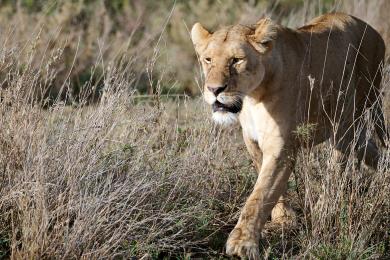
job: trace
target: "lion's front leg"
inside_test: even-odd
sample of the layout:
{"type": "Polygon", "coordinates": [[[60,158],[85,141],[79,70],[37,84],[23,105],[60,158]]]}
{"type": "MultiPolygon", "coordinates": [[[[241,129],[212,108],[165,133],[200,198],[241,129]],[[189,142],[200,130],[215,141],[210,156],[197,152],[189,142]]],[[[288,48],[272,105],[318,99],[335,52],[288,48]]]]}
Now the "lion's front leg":
{"type": "MultiPolygon", "coordinates": [[[[290,223],[294,223],[296,216],[294,211],[290,205],[287,202],[284,195],[281,195],[278,201],[272,210],[271,215],[272,222],[280,224],[290,223]]],[[[262,161],[262,152],[259,147],[258,143],[250,138],[244,131],[243,134],[243,138],[246,145],[248,151],[254,163],[257,173],[260,174],[261,167],[262,161]]]]}
{"type": "Polygon", "coordinates": [[[296,219],[296,215],[295,212],[292,207],[288,204],[283,195],[279,198],[279,199],[275,206],[273,208],[271,214],[271,219],[273,223],[282,224],[291,224],[295,223],[296,219]]]}
{"type": "Polygon", "coordinates": [[[242,257],[246,257],[250,259],[259,259],[259,242],[261,230],[271,213],[272,208],[274,207],[280,197],[287,190],[287,182],[291,172],[292,158],[292,154],[286,150],[286,146],[282,145],[278,147],[272,146],[271,149],[263,150],[263,163],[253,191],[248,198],[243,208],[239,219],[235,227],[231,233],[227,241],[226,250],[229,255],[237,255],[242,257]]]}
{"type": "Polygon", "coordinates": [[[244,131],[243,133],[243,137],[247,150],[251,157],[256,169],[257,173],[260,173],[262,162],[262,152],[259,147],[258,143],[250,138],[244,131]]]}

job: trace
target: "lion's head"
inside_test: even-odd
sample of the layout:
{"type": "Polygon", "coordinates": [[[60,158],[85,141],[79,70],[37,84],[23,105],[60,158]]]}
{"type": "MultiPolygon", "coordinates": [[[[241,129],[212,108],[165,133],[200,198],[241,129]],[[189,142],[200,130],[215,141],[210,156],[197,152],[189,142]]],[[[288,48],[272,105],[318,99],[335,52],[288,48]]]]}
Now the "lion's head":
{"type": "Polygon", "coordinates": [[[205,77],[204,94],[205,101],[212,106],[213,116],[214,120],[219,123],[226,124],[236,121],[237,116],[242,107],[242,101],[244,96],[249,94],[261,84],[265,77],[267,66],[267,62],[277,33],[276,26],[268,19],[261,19],[254,27],[249,26],[237,25],[223,28],[213,33],[206,30],[200,23],[196,23],[191,30],[191,37],[202,66],[205,77]]]}

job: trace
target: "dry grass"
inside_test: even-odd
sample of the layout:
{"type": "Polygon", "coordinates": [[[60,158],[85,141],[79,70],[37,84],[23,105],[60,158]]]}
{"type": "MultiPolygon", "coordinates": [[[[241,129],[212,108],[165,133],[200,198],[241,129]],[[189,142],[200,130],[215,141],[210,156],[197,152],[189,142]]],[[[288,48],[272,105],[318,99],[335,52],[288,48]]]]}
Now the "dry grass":
{"type": "MultiPolygon", "coordinates": [[[[170,45],[161,44],[145,63],[147,80],[155,94],[147,98],[137,95],[138,74],[128,73],[137,71],[133,55],[127,53],[129,58],[118,60],[113,56],[96,55],[89,69],[98,68],[103,71],[100,81],[104,89],[104,99],[92,105],[87,105],[91,93],[87,89],[71,107],[61,100],[52,100],[52,105],[45,108],[36,99],[36,89],[44,91],[55,80],[65,89],[71,86],[73,55],[64,56],[68,46],[59,44],[45,52],[40,46],[46,46],[52,38],[42,38],[34,31],[21,46],[9,40],[14,36],[1,36],[0,67],[3,72],[0,107],[0,257],[23,258],[124,258],[139,257],[148,254],[154,258],[170,257],[187,258],[195,257],[224,258],[223,249],[227,235],[237,220],[239,211],[252,187],[257,176],[242,141],[239,128],[220,129],[209,120],[209,109],[202,100],[185,97],[167,97],[161,93],[164,77],[168,77],[156,64],[163,67],[166,61],[157,55],[170,45]],[[64,75],[60,75],[64,57],[70,57],[70,63],[63,68],[64,75]],[[159,71],[157,79],[153,68],[159,71]]],[[[390,257],[390,176],[386,170],[390,163],[390,151],[385,149],[378,173],[356,166],[352,156],[345,172],[341,173],[332,148],[328,143],[318,148],[302,151],[289,184],[290,201],[299,216],[297,226],[275,226],[270,223],[266,225],[261,245],[265,258],[373,259],[390,257]]],[[[384,72],[383,84],[386,92],[390,89],[390,69],[388,64],[384,72]]],[[[86,84],[94,85],[94,77],[90,76],[86,84]]],[[[84,53],[86,49],[80,45],[79,52],[84,53]]],[[[390,107],[389,94],[385,104],[390,107]]],[[[77,46],[72,40],[70,49],[77,46]]]]}
{"type": "MultiPolygon", "coordinates": [[[[226,237],[238,217],[238,212],[255,181],[255,173],[237,129],[227,130],[218,129],[208,120],[209,112],[201,100],[182,100],[161,102],[162,96],[143,101],[122,89],[127,83],[115,80],[109,83],[115,91],[107,91],[104,102],[92,106],[73,108],[59,103],[45,110],[22,99],[13,99],[17,94],[10,89],[2,92],[0,141],[1,197],[1,253],[16,258],[88,258],[141,256],[147,252],[155,257],[172,254],[184,257],[190,253],[217,257],[221,254],[226,237]]],[[[381,170],[375,173],[349,165],[345,174],[340,173],[337,164],[331,155],[334,151],[326,144],[318,150],[302,152],[290,184],[291,201],[298,214],[299,226],[283,228],[267,225],[262,243],[266,254],[273,257],[307,256],[317,258],[375,258],[386,255],[389,247],[390,203],[390,177],[383,167],[390,162],[389,152],[385,155],[381,170]]],[[[122,75],[115,75],[116,80],[122,75]]]]}

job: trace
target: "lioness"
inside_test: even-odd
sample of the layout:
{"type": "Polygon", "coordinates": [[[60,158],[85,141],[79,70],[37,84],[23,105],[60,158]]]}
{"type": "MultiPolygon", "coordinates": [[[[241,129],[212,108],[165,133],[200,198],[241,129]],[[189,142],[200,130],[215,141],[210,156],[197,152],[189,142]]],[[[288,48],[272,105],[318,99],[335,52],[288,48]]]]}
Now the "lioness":
{"type": "Polygon", "coordinates": [[[238,119],[241,124],[245,143],[258,171],[258,177],[253,191],[245,203],[238,221],[227,241],[226,250],[228,254],[255,259],[259,258],[259,240],[262,227],[270,215],[274,219],[292,215],[293,211],[285,202],[282,197],[287,188],[287,183],[298,148],[302,145],[296,133],[298,127],[310,124],[314,129],[310,136],[310,144],[317,144],[329,139],[340,152],[347,154],[355,148],[359,159],[375,169],[378,165],[379,151],[372,139],[365,139],[367,127],[362,119],[363,114],[370,108],[376,123],[375,130],[383,144],[387,140],[380,96],[381,68],[384,59],[385,47],[383,39],[372,27],[357,18],[341,13],[333,13],[320,16],[301,28],[294,30],[279,25],[268,19],[260,19],[255,26],[236,25],[220,29],[213,33],[206,30],[200,23],[196,23],[191,30],[191,37],[202,66],[205,77],[204,98],[212,107],[214,121],[224,124],[232,123],[238,119]]]}

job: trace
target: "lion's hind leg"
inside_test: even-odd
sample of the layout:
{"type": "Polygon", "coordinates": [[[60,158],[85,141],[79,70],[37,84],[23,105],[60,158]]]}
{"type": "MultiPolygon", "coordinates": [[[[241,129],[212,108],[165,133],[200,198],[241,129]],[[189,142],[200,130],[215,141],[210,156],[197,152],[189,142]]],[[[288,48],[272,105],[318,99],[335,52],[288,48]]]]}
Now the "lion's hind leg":
{"type": "Polygon", "coordinates": [[[346,132],[340,131],[336,135],[336,140],[333,140],[333,143],[336,149],[341,152],[341,156],[338,157],[340,163],[342,171],[344,171],[347,165],[351,152],[355,151],[358,160],[358,164],[360,167],[361,162],[364,161],[366,165],[374,169],[377,169],[380,157],[380,153],[378,148],[373,139],[367,136],[367,129],[364,125],[360,131],[354,131],[354,127],[349,127],[346,132]]]}
{"type": "Polygon", "coordinates": [[[367,141],[363,139],[364,140],[359,140],[357,145],[355,149],[357,153],[357,155],[359,162],[364,161],[366,165],[367,165],[373,168],[373,169],[377,169],[380,157],[379,149],[372,138],[371,138],[367,140],[367,141]]]}

